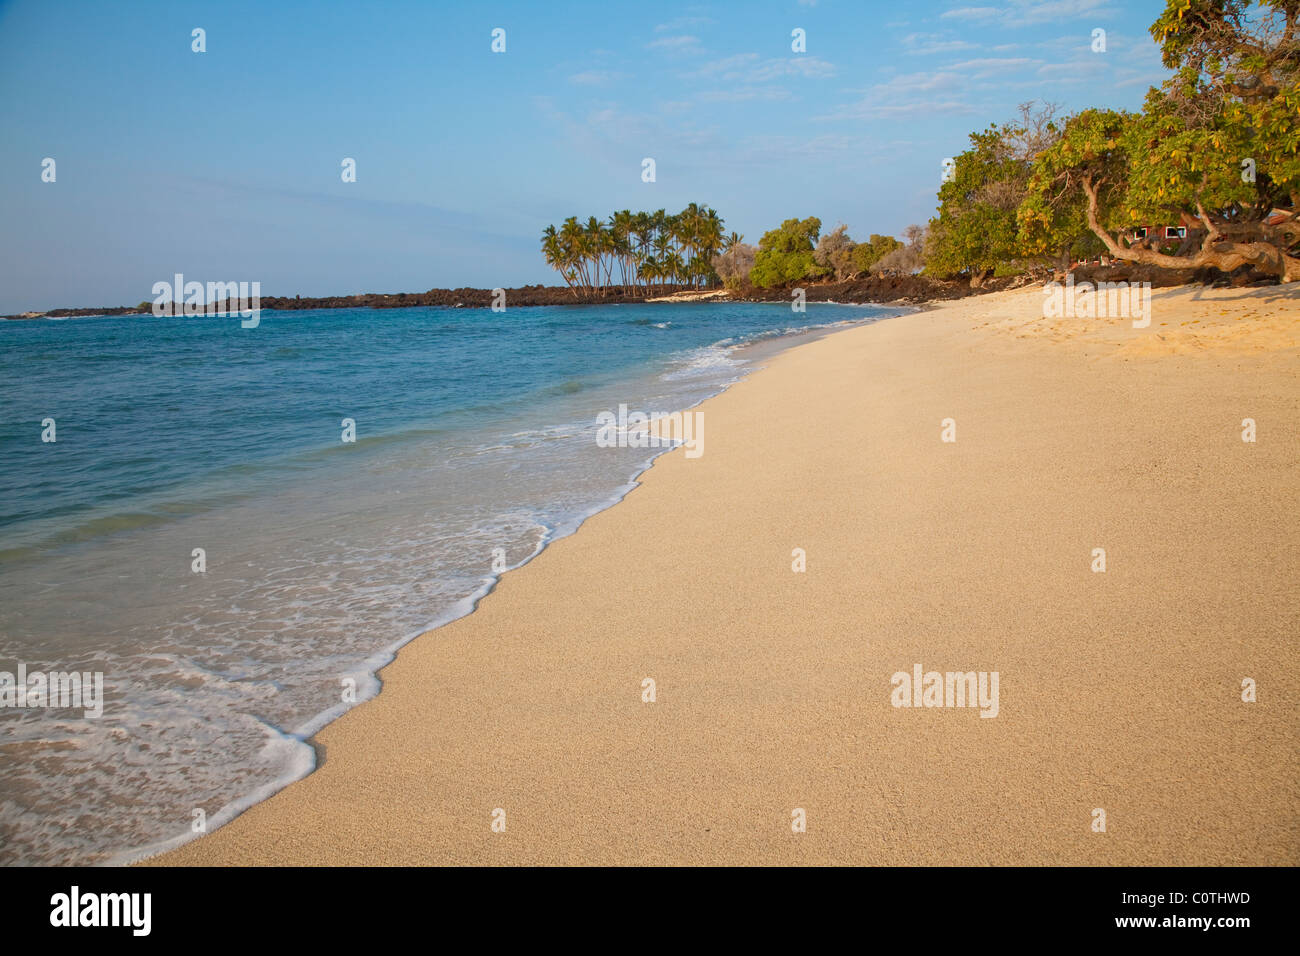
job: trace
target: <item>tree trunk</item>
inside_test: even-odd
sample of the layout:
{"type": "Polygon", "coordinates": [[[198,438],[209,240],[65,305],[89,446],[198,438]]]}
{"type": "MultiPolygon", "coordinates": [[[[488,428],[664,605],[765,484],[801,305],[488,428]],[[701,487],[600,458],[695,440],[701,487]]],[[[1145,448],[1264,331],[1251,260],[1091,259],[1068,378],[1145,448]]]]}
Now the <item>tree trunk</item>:
{"type": "Polygon", "coordinates": [[[1251,265],[1286,282],[1300,281],[1300,258],[1290,256],[1278,246],[1265,242],[1237,242],[1226,240],[1202,208],[1198,207],[1199,219],[1207,232],[1199,250],[1192,256],[1167,255],[1152,249],[1124,247],[1099,224],[1097,189],[1089,177],[1084,177],[1082,185],[1088,198],[1087,215],[1089,226],[1115,258],[1168,269],[1213,267],[1228,273],[1244,265],[1251,265]]]}

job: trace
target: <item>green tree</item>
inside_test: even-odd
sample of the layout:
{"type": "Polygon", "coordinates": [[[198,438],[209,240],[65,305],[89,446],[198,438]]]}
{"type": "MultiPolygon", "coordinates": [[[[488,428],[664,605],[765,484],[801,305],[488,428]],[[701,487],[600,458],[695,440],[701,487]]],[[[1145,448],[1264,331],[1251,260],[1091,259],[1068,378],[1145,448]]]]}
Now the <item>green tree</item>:
{"type": "Polygon", "coordinates": [[[903,243],[894,237],[872,234],[867,242],[859,243],[854,247],[852,265],[854,273],[860,274],[869,272],[873,266],[891,252],[903,248],[903,243]]]}
{"type": "Polygon", "coordinates": [[[1017,232],[1016,210],[1022,198],[1014,192],[1014,182],[1022,173],[1020,162],[1004,146],[1004,129],[993,124],[986,131],[970,134],[972,148],[956,156],[952,174],[941,186],[939,214],[931,223],[932,244],[928,267],[940,276],[969,274],[972,285],[978,285],[1000,262],[1015,257],[1017,232]]]}
{"type": "Polygon", "coordinates": [[[612,253],[615,257],[619,267],[621,289],[626,296],[630,291],[630,280],[632,273],[632,237],[633,215],[630,210],[621,210],[610,215],[607,229],[611,238],[612,253]]]}
{"type": "MultiPolygon", "coordinates": [[[[1056,104],[1021,103],[1017,120],[1008,123],[991,125],[984,131],[970,134],[971,148],[955,157],[951,173],[939,189],[939,215],[931,221],[925,257],[927,271],[942,276],[967,275],[976,287],[1000,265],[1025,256],[1017,212],[1026,197],[1034,159],[1060,137],[1056,104]]],[[[1080,222],[1078,232],[1087,232],[1080,222]]]]}
{"type": "Polygon", "coordinates": [[[1300,122],[1300,37],[1296,36],[1300,1],[1272,0],[1257,5],[1239,0],[1167,0],[1165,11],[1151,28],[1166,65],[1177,72],[1160,87],[1149,91],[1141,114],[1088,109],[1068,121],[1061,140],[1038,159],[1021,219],[1025,226],[1051,232],[1053,217],[1074,215],[1070,207],[1078,207],[1092,232],[1115,258],[1166,268],[1213,267],[1228,271],[1248,264],[1290,282],[1300,278],[1300,122]],[[1138,241],[1132,227],[1176,224],[1186,227],[1186,252],[1168,252],[1150,237],[1138,241]]]}
{"type": "Polygon", "coordinates": [[[846,225],[840,224],[829,234],[822,236],[813,252],[814,260],[826,273],[833,274],[834,278],[842,281],[854,273],[853,257],[856,244],[848,235],[846,225]]]}
{"type": "Polygon", "coordinates": [[[734,231],[721,240],[721,252],[715,256],[712,263],[716,274],[720,277],[724,286],[729,289],[740,290],[749,280],[749,276],[754,264],[756,248],[744,242],[744,236],[734,231]]]}
{"type": "Polygon", "coordinates": [[[719,277],[713,266],[714,260],[723,243],[723,220],[716,210],[704,206],[697,239],[698,243],[695,274],[703,285],[713,285],[719,282],[719,277]]]}
{"type": "Polygon", "coordinates": [[[825,270],[815,262],[813,254],[821,226],[820,218],[810,217],[804,220],[786,219],[779,228],[769,231],[762,236],[750,277],[752,284],[766,288],[785,285],[824,274],[825,270]]]}
{"type": "Polygon", "coordinates": [[[577,294],[574,284],[576,276],[569,258],[569,254],[554,225],[548,225],[543,232],[542,249],[547,264],[559,271],[564,279],[567,286],[577,294]]]}
{"type": "Polygon", "coordinates": [[[648,293],[652,287],[689,283],[692,287],[719,282],[713,262],[723,242],[723,218],[713,209],[694,202],[679,214],[670,215],[661,209],[652,213],[623,210],[611,214],[605,222],[592,215],[584,225],[575,217],[568,217],[559,228],[547,226],[542,235],[542,250],[547,263],[560,272],[577,299],[606,298],[615,287],[615,270],[619,280],[618,286],[625,295],[633,291],[648,293]]]}

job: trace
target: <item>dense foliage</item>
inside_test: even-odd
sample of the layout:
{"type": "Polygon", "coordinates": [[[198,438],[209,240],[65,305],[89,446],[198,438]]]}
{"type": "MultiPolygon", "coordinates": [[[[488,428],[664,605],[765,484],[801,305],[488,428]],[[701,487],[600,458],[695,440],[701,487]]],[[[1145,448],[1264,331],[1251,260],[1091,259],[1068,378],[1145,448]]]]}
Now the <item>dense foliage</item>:
{"type": "Polygon", "coordinates": [[[1050,244],[1085,226],[1115,258],[1169,268],[1212,266],[1228,271],[1247,264],[1286,281],[1300,279],[1300,97],[1300,0],[1270,0],[1259,5],[1235,0],[1169,0],[1164,13],[1150,29],[1174,75],[1158,89],[1149,90],[1141,113],[1086,110],[1068,120],[1058,141],[1038,157],[1019,218],[1026,241],[1050,244]],[[1186,232],[1172,249],[1161,231],[1140,232],[1151,226],[1181,226],[1186,232]]]}
{"type": "Polygon", "coordinates": [[[543,231],[542,250],[548,264],[557,269],[578,298],[607,297],[615,287],[626,295],[647,293],[656,288],[695,288],[719,281],[712,262],[723,241],[723,221],[714,209],[693,203],[674,216],[661,209],[652,213],[623,210],[612,214],[606,223],[592,216],[583,224],[571,216],[558,229],[552,224],[543,231]]]}
{"type": "Polygon", "coordinates": [[[766,232],[761,238],[751,274],[753,284],[762,287],[782,286],[808,278],[814,278],[825,274],[827,270],[815,262],[814,252],[822,222],[815,216],[803,220],[787,219],[778,228],[766,232]]]}
{"type": "Polygon", "coordinates": [[[1089,109],[1060,119],[1053,104],[1022,103],[1017,119],[974,133],[938,191],[939,207],[928,228],[909,226],[902,240],[872,233],[867,242],[853,242],[843,224],[822,236],[820,218],[789,219],[763,235],[756,249],[734,233],[724,240],[717,212],[694,204],[676,215],[622,212],[582,225],[574,217],[543,235],[544,254],[579,296],[607,295],[616,269],[625,294],[669,286],[693,288],[722,281],[730,288],[791,286],[806,282],[851,279],[870,271],[964,276],[977,286],[987,277],[1050,263],[1064,270],[1074,261],[1102,255],[1163,268],[1214,266],[1227,272],[1246,264],[1290,282],[1300,275],[1300,0],[1169,0],[1151,31],[1173,76],[1148,92],[1141,112],[1089,109]]]}

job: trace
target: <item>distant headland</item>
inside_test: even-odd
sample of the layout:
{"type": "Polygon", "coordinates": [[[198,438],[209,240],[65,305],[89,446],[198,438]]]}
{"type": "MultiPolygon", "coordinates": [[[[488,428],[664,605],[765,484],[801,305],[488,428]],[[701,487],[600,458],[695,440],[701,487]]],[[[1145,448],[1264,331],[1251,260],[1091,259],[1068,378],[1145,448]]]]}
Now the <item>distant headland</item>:
{"type": "MultiPolygon", "coordinates": [[[[914,303],[935,299],[951,299],[1004,287],[1006,283],[990,283],[985,289],[972,289],[967,282],[916,275],[874,274],[863,279],[806,285],[806,301],[868,302],[879,303],[905,300],[914,303]]],[[[477,288],[434,289],[425,292],[388,294],[378,293],[318,297],[298,296],[262,296],[259,306],[264,310],[285,311],[354,308],[386,309],[419,307],[468,308],[489,308],[498,296],[497,290],[477,288]]],[[[504,304],[513,307],[659,302],[675,295],[700,294],[689,286],[659,286],[629,294],[629,290],[619,286],[599,289],[597,298],[578,300],[569,287],[535,285],[504,289],[504,304]]],[[[152,315],[153,302],[143,302],[135,306],[62,308],[2,316],[6,319],[58,318],[87,316],[152,315]]],[[[790,289],[748,289],[741,292],[722,292],[721,299],[732,301],[790,301],[790,289]]],[[[183,306],[176,302],[174,315],[183,313],[183,306]]]]}

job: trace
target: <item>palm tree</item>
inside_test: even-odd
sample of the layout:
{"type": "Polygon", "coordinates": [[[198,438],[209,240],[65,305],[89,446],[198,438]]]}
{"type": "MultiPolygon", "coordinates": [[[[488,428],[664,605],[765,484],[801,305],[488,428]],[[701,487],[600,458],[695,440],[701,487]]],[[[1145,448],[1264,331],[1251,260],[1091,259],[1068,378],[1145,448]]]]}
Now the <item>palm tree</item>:
{"type": "Polygon", "coordinates": [[[543,232],[542,249],[546,262],[560,272],[570,290],[574,292],[575,298],[579,295],[574,285],[572,265],[569,257],[554,226],[549,224],[543,232]]]}
{"type": "Polygon", "coordinates": [[[623,210],[611,214],[609,229],[612,238],[613,252],[619,263],[622,282],[623,295],[629,294],[629,274],[632,269],[632,233],[634,218],[630,210],[623,210]]]}
{"type": "Polygon", "coordinates": [[[623,295],[636,291],[647,293],[656,286],[661,289],[671,284],[677,289],[685,282],[691,289],[713,282],[717,276],[712,264],[720,248],[725,255],[740,245],[744,237],[734,232],[724,237],[722,219],[713,208],[693,202],[678,214],[668,214],[664,209],[648,212],[615,211],[605,223],[591,215],[584,225],[575,217],[568,217],[558,229],[550,225],[543,231],[542,250],[548,264],[557,269],[577,298],[608,297],[616,265],[619,270],[623,295]]]}
{"type": "Polygon", "coordinates": [[[636,243],[636,250],[634,256],[634,264],[638,278],[647,278],[644,287],[648,292],[649,286],[648,278],[642,276],[640,267],[649,257],[651,245],[655,230],[653,218],[648,212],[637,212],[634,218],[632,230],[636,243]]]}
{"type": "Polygon", "coordinates": [[[700,219],[702,219],[698,234],[698,252],[702,267],[699,273],[701,280],[707,281],[715,274],[712,265],[714,257],[723,242],[723,221],[716,210],[706,206],[700,219]]]}
{"type": "Polygon", "coordinates": [[[665,229],[656,233],[652,243],[656,262],[655,276],[660,280],[660,288],[664,284],[663,280],[670,276],[667,266],[670,254],[673,250],[673,241],[669,232],[665,229]]]}
{"type": "Polygon", "coordinates": [[[639,267],[638,273],[641,278],[645,280],[647,291],[654,279],[659,278],[661,274],[658,262],[653,256],[644,258],[639,267]]]}
{"type": "Polygon", "coordinates": [[[664,265],[664,271],[668,277],[672,279],[675,287],[679,284],[681,279],[685,277],[687,267],[680,252],[673,250],[668,255],[664,265]]]}
{"type": "Polygon", "coordinates": [[[729,261],[734,267],[736,256],[745,239],[743,235],[733,231],[728,235],[722,236],[720,240],[720,249],[722,258],[729,261]]]}
{"type": "Polygon", "coordinates": [[[675,232],[682,250],[684,263],[688,264],[692,262],[698,251],[698,240],[701,217],[700,206],[692,201],[675,219],[676,227],[675,232]]]}
{"type": "Polygon", "coordinates": [[[573,271],[577,282],[581,288],[585,297],[591,285],[585,260],[585,239],[583,229],[575,217],[569,217],[562,225],[560,231],[560,240],[564,253],[565,264],[573,271]]]}
{"type": "MultiPolygon", "coordinates": [[[[585,231],[587,254],[593,260],[594,284],[600,286],[600,293],[603,297],[609,279],[602,280],[601,275],[602,268],[605,264],[607,234],[602,223],[595,216],[591,216],[586,224],[585,231]]],[[[597,291],[593,287],[593,294],[597,291]]]]}

